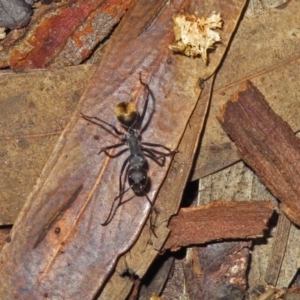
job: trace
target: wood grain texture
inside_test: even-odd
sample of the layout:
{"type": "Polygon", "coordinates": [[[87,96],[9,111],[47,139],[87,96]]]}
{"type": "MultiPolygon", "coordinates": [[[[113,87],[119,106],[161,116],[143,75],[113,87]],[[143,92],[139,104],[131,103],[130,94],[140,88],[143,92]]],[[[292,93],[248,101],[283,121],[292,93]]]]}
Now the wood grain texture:
{"type": "Polygon", "coordinates": [[[290,126],[271,109],[264,97],[250,81],[247,81],[240,86],[239,91],[231,96],[230,100],[223,106],[219,120],[223,128],[235,142],[241,157],[257,174],[262,181],[275,197],[280,200],[280,207],[292,222],[300,226],[300,201],[299,197],[300,189],[300,141],[294,134],[290,126]]]}
{"type": "Polygon", "coordinates": [[[267,222],[273,213],[274,207],[270,201],[255,201],[251,202],[229,201],[215,201],[210,204],[192,208],[182,208],[177,216],[172,217],[169,226],[171,234],[164,247],[166,249],[176,249],[180,247],[195,244],[200,244],[212,241],[228,239],[242,239],[253,238],[263,236],[263,232],[267,227],[267,222]]]}

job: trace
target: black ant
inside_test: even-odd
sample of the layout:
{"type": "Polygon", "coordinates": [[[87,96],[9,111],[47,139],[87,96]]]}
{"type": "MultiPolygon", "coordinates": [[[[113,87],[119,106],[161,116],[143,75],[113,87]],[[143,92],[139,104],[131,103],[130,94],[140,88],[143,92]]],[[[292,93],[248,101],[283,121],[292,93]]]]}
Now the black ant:
{"type": "Polygon", "coordinates": [[[153,204],[146,192],[146,189],[149,182],[147,172],[147,162],[146,157],[150,158],[160,166],[164,166],[166,157],[175,153],[176,152],[162,145],[153,143],[141,142],[141,133],[145,130],[149,123],[151,118],[152,113],[147,122],[143,127],[141,126],[146,113],[149,101],[149,94],[154,100],[154,97],[148,85],[142,81],[141,76],[140,77],[140,82],[147,90],[144,107],[141,116],[139,113],[135,105],[130,102],[122,102],[117,105],[115,110],[115,114],[118,120],[127,131],[125,133],[121,132],[113,125],[97,117],[93,117],[81,114],[84,119],[101,127],[114,135],[114,133],[121,137],[121,142],[113,145],[107,146],[101,149],[98,154],[103,152],[108,156],[114,158],[129,150],[130,154],[125,160],[121,168],[119,179],[119,194],[114,199],[107,219],[101,225],[106,226],[111,222],[118,208],[124,203],[130,200],[131,198],[122,202],[122,196],[131,188],[137,196],[145,196],[145,197],[153,209],[153,204]],[[122,150],[114,155],[109,154],[107,150],[120,147],[127,144],[128,148],[122,150]],[[167,153],[152,149],[146,147],[159,147],[167,150],[167,153]],[[129,187],[125,190],[125,182],[127,176],[129,187]],[[122,177],[125,171],[124,183],[122,183],[122,177]],[[116,201],[119,201],[115,209],[114,208],[116,201]],[[110,130],[103,125],[104,124],[110,128],[110,130]]]}

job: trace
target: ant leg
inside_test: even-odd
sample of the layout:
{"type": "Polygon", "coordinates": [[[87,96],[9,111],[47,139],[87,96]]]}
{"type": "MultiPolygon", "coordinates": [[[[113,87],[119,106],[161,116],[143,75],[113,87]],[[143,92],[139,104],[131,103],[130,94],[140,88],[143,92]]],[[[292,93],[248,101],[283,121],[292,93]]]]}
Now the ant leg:
{"type": "Polygon", "coordinates": [[[123,193],[126,182],[126,178],[128,173],[129,165],[128,166],[126,165],[128,164],[129,158],[127,158],[124,162],[121,168],[119,178],[119,195],[123,193]],[[127,169],[126,169],[123,182],[123,186],[122,183],[122,178],[124,171],[126,167],[127,166],[127,169]]]}
{"type": "Polygon", "coordinates": [[[128,148],[122,150],[115,154],[112,154],[114,155],[108,153],[107,150],[117,148],[123,146],[121,145],[125,145],[125,142],[121,142],[123,143],[120,143],[113,145],[102,148],[98,153],[99,154],[101,154],[103,152],[108,156],[112,158],[114,158],[129,150],[128,148]]]}
{"type": "Polygon", "coordinates": [[[146,146],[153,147],[157,147],[162,148],[168,151],[170,152],[168,153],[176,152],[176,150],[172,150],[169,148],[160,144],[154,143],[142,142],[141,144],[146,146]]]}
{"type": "Polygon", "coordinates": [[[164,166],[165,162],[165,157],[161,157],[157,157],[155,154],[150,151],[149,152],[147,150],[149,149],[143,149],[144,153],[145,152],[147,152],[147,154],[145,153],[145,156],[150,158],[151,159],[161,167],[164,166]],[[161,162],[160,160],[162,158],[161,162]]]}
{"type": "Polygon", "coordinates": [[[158,237],[155,232],[154,230],[155,226],[152,221],[152,214],[155,209],[153,204],[147,194],[145,194],[146,197],[151,206],[151,209],[149,215],[150,229],[153,234],[157,239],[158,237]]]}
{"type": "MultiPolygon", "coordinates": [[[[144,107],[141,115],[139,123],[136,125],[140,126],[142,123],[144,119],[147,109],[149,101],[149,95],[153,98],[151,99],[155,99],[153,94],[149,87],[146,83],[142,81],[141,74],[143,72],[140,72],[140,83],[145,87],[147,91],[147,95],[145,101],[144,107]]],[[[146,124],[142,127],[140,131],[141,133],[144,132],[148,125],[151,119],[152,113],[153,115],[154,109],[146,124]]]]}
{"type": "Polygon", "coordinates": [[[147,153],[145,155],[155,161],[159,166],[163,166],[165,163],[166,157],[169,156],[173,155],[175,153],[174,151],[170,151],[170,153],[166,153],[159,151],[158,151],[154,149],[150,149],[142,147],[142,151],[147,153]]]}
{"type": "MultiPolygon", "coordinates": [[[[114,126],[104,121],[97,117],[93,117],[87,116],[82,113],[81,112],[82,117],[88,121],[101,127],[107,131],[112,134],[114,134],[114,133],[110,131],[101,124],[100,124],[92,120],[95,119],[98,121],[100,121],[107,125],[111,127],[116,134],[125,136],[124,135],[122,132],[121,132],[114,126]]],[[[101,149],[100,150],[98,153],[99,155],[102,151],[103,152],[108,156],[113,158],[118,156],[124,152],[128,150],[129,149],[123,150],[122,150],[116,154],[112,155],[107,152],[107,150],[120,147],[121,146],[126,144],[125,139],[125,137],[122,142],[117,144],[105,147],[101,149]]]]}
{"type": "Polygon", "coordinates": [[[124,135],[123,133],[119,131],[116,127],[101,119],[97,117],[93,117],[85,115],[82,113],[81,112],[81,116],[86,120],[96,125],[101,127],[105,130],[111,133],[111,134],[124,135]],[[110,127],[114,132],[114,133],[103,126],[103,124],[99,124],[97,121],[98,121],[103,123],[110,127]],[[93,120],[97,120],[95,121],[93,120]]]}
{"type": "MultiPolygon", "coordinates": [[[[125,190],[124,191],[125,182],[126,178],[125,177],[124,184],[123,186],[122,181],[122,176],[123,174],[129,159],[127,158],[124,162],[121,169],[119,177],[119,195],[114,199],[108,216],[105,222],[101,223],[102,226],[105,226],[109,224],[112,220],[117,210],[122,203],[122,196],[132,187],[130,187],[125,190]],[[115,204],[118,199],[119,199],[118,204],[115,206],[115,204]],[[115,207],[115,209],[113,208],[115,207]]],[[[127,170],[126,169],[125,175],[127,174],[127,170]]]]}
{"type": "Polygon", "coordinates": [[[121,205],[122,204],[121,199],[121,197],[131,188],[129,187],[125,190],[114,199],[108,216],[105,222],[101,223],[102,226],[105,226],[109,224],[112,220],[117,210],[121,205]],[[119,199],[120,199],[118,205],[117,203],[116,208],[115,206],[115,202],[119,199]],[[115,207],[115,209],[113,208],[115,207]]]}
{"type": "Polygon", "coordinates": [[[142,151],[147,151],[152,153],[156,155],[157,154],[161,156],[159,157],[165,157],[170,156],[176,153],[178,151],[169,151],[168,153],[149,148],[141,147],[142,151]]]}

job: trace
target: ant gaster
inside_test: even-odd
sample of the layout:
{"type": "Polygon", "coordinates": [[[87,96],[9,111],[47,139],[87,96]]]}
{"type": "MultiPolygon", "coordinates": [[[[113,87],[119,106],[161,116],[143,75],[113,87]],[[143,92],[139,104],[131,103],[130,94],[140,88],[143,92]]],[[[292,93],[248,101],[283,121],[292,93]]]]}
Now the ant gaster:
{"type": "Polygon", "coordinates": [[[155,161],[159,166],[163,166],[165,162],[165,158],[175,153],[175,152],[162,145],[153,143],[141,142],[141,134],[147,127],[153,112],[151,114],[146,124],[142,128],[141,126],[146,114],[149,101],[149,94],[154,100],[154,97],[148,85],[142,81],[141,76],[140,77],[140,81],[147,91],[144,107],[141,116],[139,113],[135,105],[130,102],[122,102],[118,104],[115,110],[115,114],[118,120],[127,131],[124,133],[120,131],[113,125],[97,117],[93,117],[82,114],[82,117],[88,121],[101,127],[113,135],[116,134],[121,137],[121,142],[113,145],[107,146],[101,149],[98,154],[103,152],[108,156],[114,158],[129,150],[130,154],[124,161],[120,171],[119,180],[119,194],[115,197],[108,216],[106,220],[101,225],[105,226],[109,224],[113,218],[117,210],[125,201],[122,202],[122,196],[131,188],[137,196],[145,196],[145,197],[153,209],[153,204],[147,194],[146,189],[148,184],[147,163],[146,156],[155,161]],[[111,156],[107,151],[108,150],[120,147],[125,145],[128,147],[111,156]],[[168,152],[162,152],[152,148],[156,147],[162,148],[168,152]],[[128,181],[129,187],[125,189],[126,176],[128,181]],[[124,182],[121,181],[125,170],[124,182]]]}

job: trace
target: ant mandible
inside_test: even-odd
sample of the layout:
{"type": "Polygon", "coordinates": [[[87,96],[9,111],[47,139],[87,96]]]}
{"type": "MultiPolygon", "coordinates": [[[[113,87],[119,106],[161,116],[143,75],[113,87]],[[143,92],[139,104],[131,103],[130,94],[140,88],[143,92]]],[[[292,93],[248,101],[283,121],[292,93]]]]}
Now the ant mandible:
{"type": "Polygon", "coordinates": [[[132,189],[137,196],[145,196],[152,209],[154,205],[146,193],[146,189],[148,181],[147,168],[146,170],[147,162],[146,157],[150,158],[160,166],[164,166],[166,157],[171,155],[176,152],[160,144],[144,142],[141,141],[141,134],[146,128],[151,118],[151,114],[146,124],[142,128],[142,124],[145,117],[149,101],[149,94],[154,100],[154,97],[148,85],[142,81],[140,73],[140,83],[147,89],[147,94],[142,114],[140,115],[135,105],[130,102],[122,102],[117,105],[115,110],[115,114],[118,120],[127,131],[124,133],[120,131],[113,125],[97,117],[88,116],[81,113],[82,117],[86,120],[103,128],[113,135],[116,134],[121,137],[121,142],[116,144],[107,146],[101,149],[98,154],[103,152],[109,157],[114,158],[129,150],[130,154],[125,160],[121,168],[119,178],[119,194],[114,198],[108,217],[101,225],[106,226],[111,222],[118,208],[127,201],[122,201],[122,197],[128,190],[132,189]],[[113,156],[106,151],[114,148],[118,148],[125,145],[129,146],[113,156]],[[162,152],[151,148],[156,148],[162,148],[168,152],[162,152]],[[125,189],[126,176],[128,180],[129,187],[125,189]],[[125,171],[124,183],[122,183],[122,177],[125,171]],[[104,124],[110,128],[110,130],[103,125],[104,124]]]}

